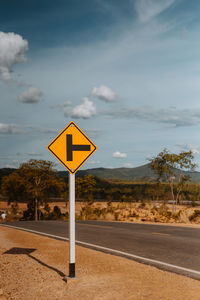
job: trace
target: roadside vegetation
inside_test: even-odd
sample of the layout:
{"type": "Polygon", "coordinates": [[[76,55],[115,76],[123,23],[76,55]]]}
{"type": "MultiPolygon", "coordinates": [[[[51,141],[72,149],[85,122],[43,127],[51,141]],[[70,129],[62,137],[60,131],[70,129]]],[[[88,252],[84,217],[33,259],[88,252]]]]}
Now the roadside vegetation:
{"type": "Polygon", "coordinates": [[[2,178],[1,191],[2,195],[8,197],[8,203],[12,205],[12,212],[17,211],[18,203],[23,201],[23,200],[27,202],[27,209],[24,213],[24,218],[27,219],[33,219],[33,218],[37,221],[40,217],[40,206],[46,204],[49,196],[52,195],[59,195],[63,192],[65,188],[65,184],[63,179],[58,176],[56,171],[53,168],[53,163],[49,161],[39,160],[31,160],[26,163],[23,163],[16,171],[9,175],[2,178]]]}
{"type": "MultiPolygon", "coordinates": [[[[141,221],[171,223],[200,223],[200,184],[190,182],[190,178],[184,174],[183,170],[194,170],[193,155],[191,151],[174,154],[165,149],[156,156],[151,159],[149,167],[154,171],[158,178],[153,182],[138,182],[119,180],[107,180],[95,177],[92,175],[76,176],[76,220],[99,220],[128,221],[137,222],[141,221]]],[[[8,220],[68,220],[68,177],[61,178],[53,168],[53,163],[42,160],[31,160],[23,164],[17,170],[10,174],[3,177],[1,185],[1,194],[4,198],[4,202],[0,200],[0,212],[6,211],[8,220]]]]}

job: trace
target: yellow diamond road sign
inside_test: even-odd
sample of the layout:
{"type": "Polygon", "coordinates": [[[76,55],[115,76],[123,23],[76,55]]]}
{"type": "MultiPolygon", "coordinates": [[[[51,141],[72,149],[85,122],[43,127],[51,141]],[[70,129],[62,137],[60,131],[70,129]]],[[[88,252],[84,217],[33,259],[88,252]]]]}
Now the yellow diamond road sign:
{"type": "Polygon", "coordinates": [[[67,168],[70,173],[74,174],[96,150],[98,148],[94,144],[81,130],[74,122],[70,122],[58,135],[48,146],[47,149],[67,168]]]}

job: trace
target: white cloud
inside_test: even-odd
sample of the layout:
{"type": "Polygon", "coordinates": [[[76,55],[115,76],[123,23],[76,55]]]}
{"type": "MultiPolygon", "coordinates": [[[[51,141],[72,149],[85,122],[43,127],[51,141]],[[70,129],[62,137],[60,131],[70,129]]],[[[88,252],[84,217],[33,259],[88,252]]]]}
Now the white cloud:
{"type": "Polygon", "coordinates": [[[55,108],[63,109],[70,108],[72,106],[72,102],[70,101],[65,101],[64,103],[60,104],[51,105],[50,108],[54,109],[55,108]]]}
{"type": "Polygon", "coordinates": [[[149,21],[156,16],[161,13],[165,10],[169,8],[176,0],[139,0],[132,2],[135,3],[135,8],[137,12],[140,22],[145,23],[149,21]]]}
{"type": "Polygon", "coordinates": [[[183,150],[185,151],[189,151],[191,150],[193,154],[200,154],[200,147],[191,145],[189,144],[176,144],[176,146],[177,146],[183,150]]]}
{"type": "Polygon", "coordinates": [[[15,124],[10,124],[0,123],[0,134],[23,134],[38,133],[42,133],[47,134],[45,133],[54,134],[58,133],[58,131],[57,129],[45,128],[38,126],[22,126],[15,124]]]}
{"type": "Polygon", "coordinates": [[[15,124],[10,124],[0,123],[0,134],[17,134],[24,133],[23,129],[19,126],[15,124]]]}
{"type": "Polygon", "coordinates": [[[131,163],[125,163],[124,166],[126,168],[133,168],[135,166],[131,163]]]}
{"type": "Polygon", "coordinates": [[[88,164],[95,165],[93,164],[98,164],[102,163],[98,160],[88,160],[87,163],[88,164]]]}
{"type": "Polygon", "coordinates": [[[17,168],[19,164],[19,160],[15,159],[12,160],[9,156],[7,159],[9,160],[9,163],[6,164],[2,167],[6,168],[10,168],[15,169],[17,168]]]}
{"type": "Polygon", "coordinates": [[[29,90],[24,91],[19,95],[18,100],[19,102],[31,104],[33,103],[37,103],[42,100],[42,99],[44,95],[44,94],[40,88],[34,87],[32,86],[27,89],[29,90]]]}
{"type": "Polygon", "coordinates": [[[42,154],[40,153],[32,152],[28,152],[27,155],[30,156],[42,156],[42,154]]]}
{"type": "Polygon", "coordinates": [[[72,103],[71,101],[65,101],[64,103],[59,105],[58,103],[58,105],[59,107],[64,108],[69,107],[73,104],[72,103]]]}
{"type": "Polygon", "coordinates": [[[95,138],[99,137],[102,133],[102,131],[98,129],[85,129],[86,134],[91,138],[95,138]]]}
{"type": "Polygon", "coordinates": [[[15,169],[17,167],[13,164],[14,165],[10,164],[6,164],[6,166],[5,164],[3,168],[15,169]]]}
{"type": "Polygon", "coordinates": [[[127,156],[127,154],[126,153],[122,153],[118,151],[114,152],[112,155],[112,157],[117,158],[126,158],[127,156]]]}
{"type": "Polygon", "coordinates": [[[19,160],[15,159],[13,159],[12,162],[15,163],[19,163],[19,160]]]}
{"type": "Polygon", "coordinates": [[[200,151],[194,148],[195,149],[191,149],[192,153],[195,154],[200,154],[200,151]]]}
{"type": "Polygon", "coordinates": [[[83,103],[74,107],[72,110],[68,109],[64,109],[64,115],[67,117],[78,118],[88,119],[95,115],[96,115],[96,108],[93,102],[91,101],[86,97],[84,97],[82,101],[83,103]]]}
{"type": "Polygon", "coordinates": [[[25,51],[29,50],[28,49],[28,42],[22,38],[23,37],[19,35],[11,32],[9,33],[0,32],[0,78],[5,81],[9,81],[12,79],[11,76],[11,70],[14,65],[21,62],[25,62],[26,60],[25,51]]]}
{"type": "Polygon", "coordinates": [[[58,129],[46,128],[38,126],[28,126],[24,127],[27,128],[28,132],[37,133],[42,133],[46,134],[44,133],[54,134],[58,133],[58,129]]]}
{"type": "Polygon", "coordinates": [[[113,91],[113,90],[106,86],[102,85],[99,87],[94,87],[91,92],[91,96],[95,97],[106,102],[114,102],[119,100],[119,95],[113,91]]]}

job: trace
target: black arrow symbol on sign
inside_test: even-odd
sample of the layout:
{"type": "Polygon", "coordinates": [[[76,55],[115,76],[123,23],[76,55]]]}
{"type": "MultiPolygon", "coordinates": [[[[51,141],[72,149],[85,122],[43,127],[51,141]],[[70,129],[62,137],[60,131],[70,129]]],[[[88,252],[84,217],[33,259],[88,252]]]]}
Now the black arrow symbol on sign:
{"type": "Polygon", "coordinates": [[[67,140],[66,139],[67,145],[67,161],[73,161],[73,151],[90,151],[90,145],[80,145],[72,144],[72,136],[71,134],[67,134],[66,136],[67,140]]]}

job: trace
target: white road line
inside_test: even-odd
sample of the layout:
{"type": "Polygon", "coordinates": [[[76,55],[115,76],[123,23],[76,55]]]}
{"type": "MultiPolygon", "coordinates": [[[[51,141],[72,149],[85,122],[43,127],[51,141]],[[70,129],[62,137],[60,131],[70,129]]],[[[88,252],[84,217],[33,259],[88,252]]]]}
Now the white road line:
{"type": "MultiPolygon", "coordinates": [[[[188,273],[188,272],[193,274],[200,275],[200,271],[198,271],[191,269],[186,268],[171,264],[170,264],[160,261],[139,256],[121,251],[110,248],[105,247],[93,244],[80,241],[76,240],[76,243],[80,245],[83,245],[95,248],[96,249],[107,251],[114,254],[120,255],[125,257],[129,257],[134,259],[144,261],[142,262],[152,263],[157,265],[164,266],[174,269],[183,271],[188,273]]],[[[45,236],[59,239],[69,241],[69,239],[67,238],[54,235],[41,232],[33,230],[4,224],[0,224],[2,226],[8,227],[33,233],[39,234],[45,236]]]]}
{"type": "Polygon", "coordinates": [[[33,230],[20,227],[10,225],[4,224],[0,224],[1,226],[8,227],[16,229],[25,231],[38,234],[43,235],[49,237],[55,238],[63,240],[65,240],[69,241],[69,239],[67,238],[62,237],[54,235],[41,232],[33,230]]]}

